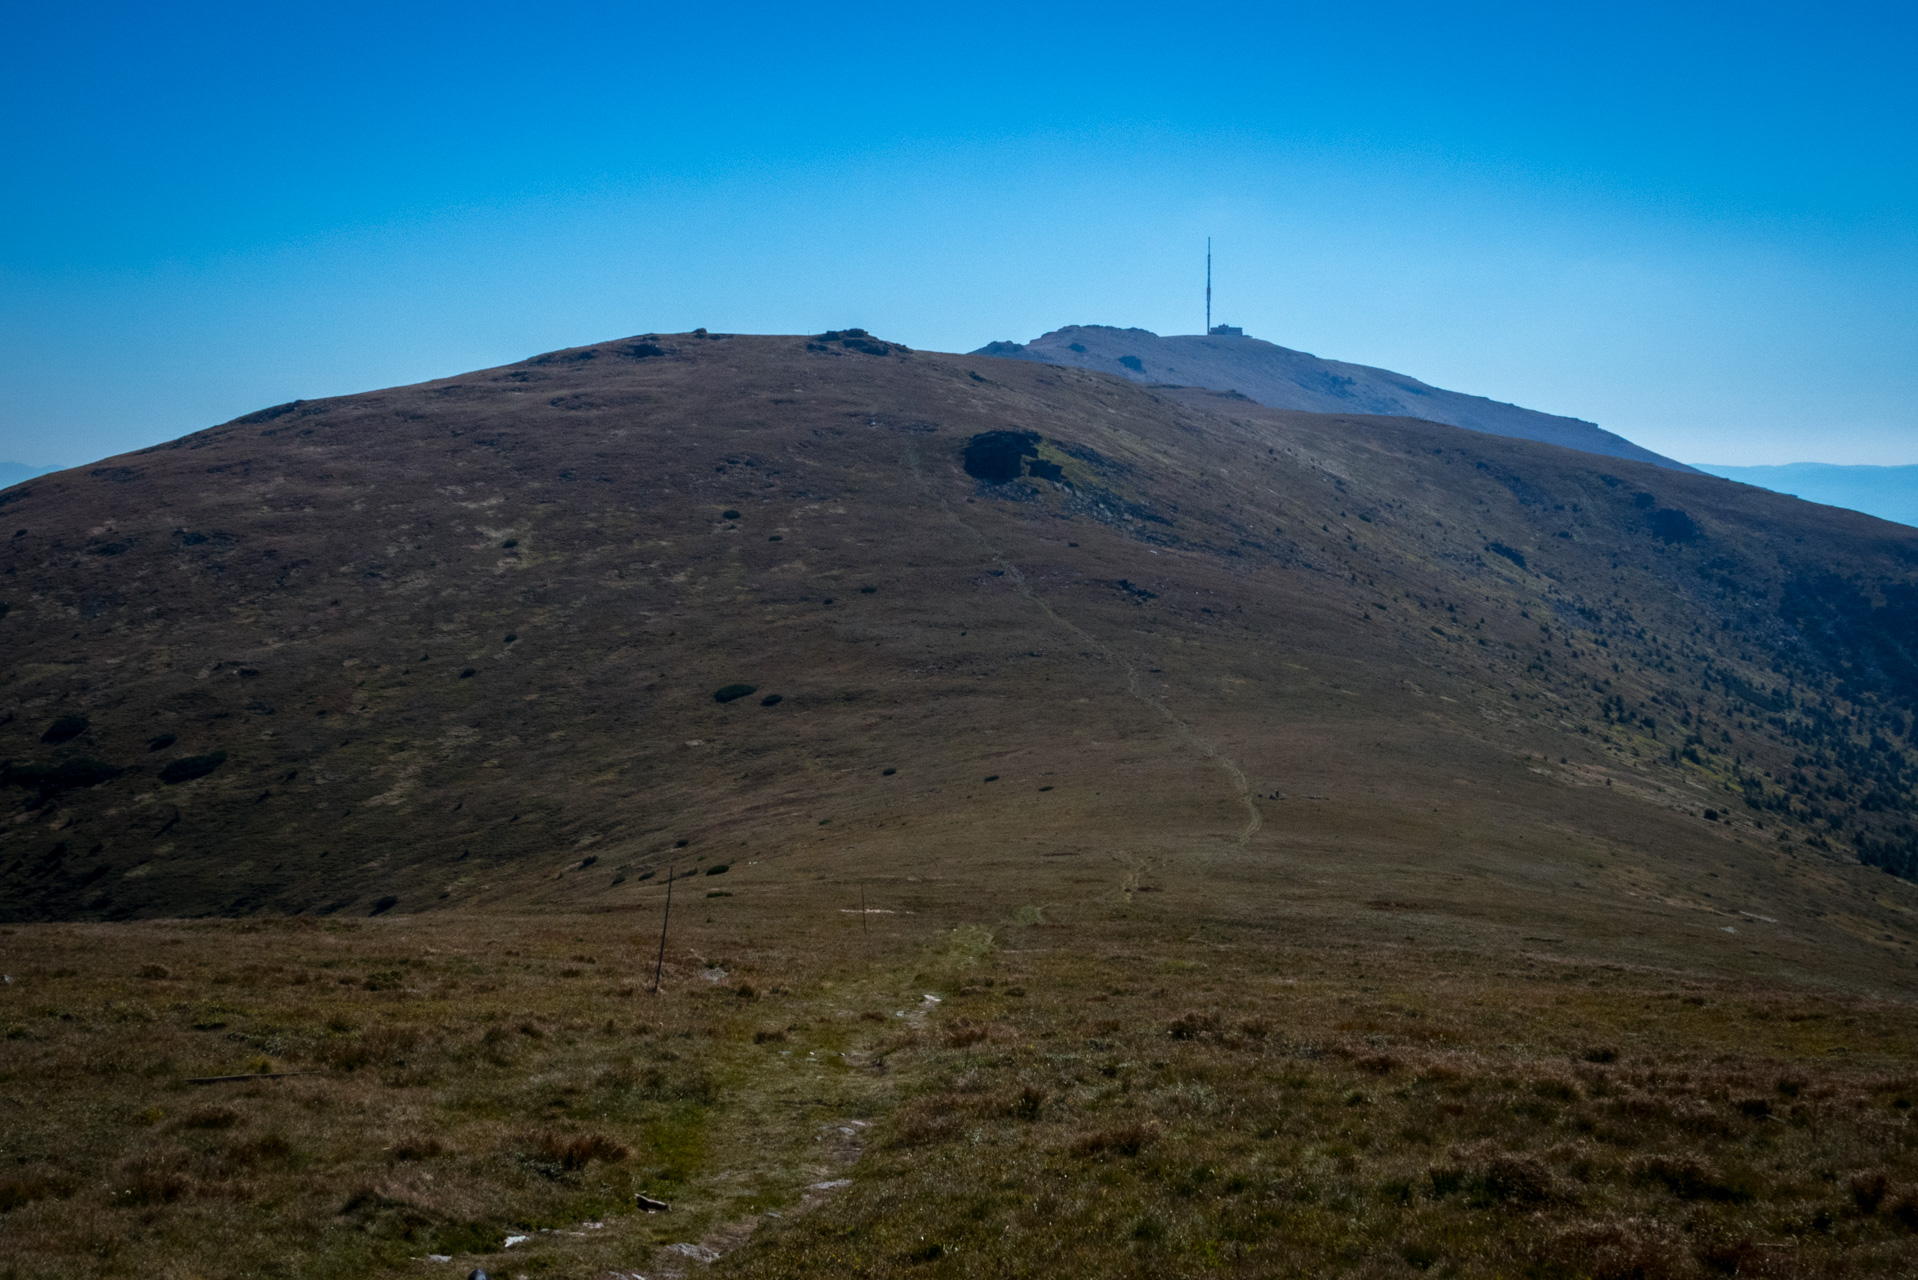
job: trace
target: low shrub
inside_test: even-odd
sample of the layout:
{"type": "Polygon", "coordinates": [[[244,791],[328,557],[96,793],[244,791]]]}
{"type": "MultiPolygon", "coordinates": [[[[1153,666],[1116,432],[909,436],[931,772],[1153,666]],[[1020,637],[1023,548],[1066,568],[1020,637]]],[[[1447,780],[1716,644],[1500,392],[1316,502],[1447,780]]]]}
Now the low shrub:
{"type": "Polygon", "coordinates": [[[66,761],[56,766],[0,766],[0,786],[15,785],[34,790],[45,796],[66,790],[97,786],[121,776],[125,770],[98,760],[79,758],[66,761]]]}
{"type": "Polygon", "coordinates": [[[1137,1156],[1157,1138],[1157,1130],[1153,1125],[1136,1123],[1117,1127],[1103,1129],[1081,1136],[1072,1143],[1070,1149],[1073,1155],[1089,1157],[1104,1155],[1137,1156]]]}
{"type": "Polygon", "coordinates": [[[394,1145],[388,1155],[392,1161],[416,1161],[434,1158],[444,1154],[445,1148],[438,1139],[430,1136],[405,1138],[394,1145]]]}
{"type": "Polygon", "coordinates": [[[116,1205],[139,1206],[153,1206],[173,1203],[185,1197],[191,1189],[191,1183],[184,1175],[168,1167],[156,1157],[142,1156],[124,1163],[110,1185],[109,1200],[116,1205]]]}
{"type": "Polygon", "coordinates": [[[1495,1156],[1488,1161],[1478,1184],[1484,1199],[1524,1207],[1534,1207],[1551,1202],[1557,1195],[1556,1180],[1550,1170],[1537,1159],[1513,1154],[1495,1156]]]}
{"type": "Polygon", "coordinates": [[[1869,1216],[1877,1213],[1889,1189],[1889,1180],[1882,1171],[1856,1175],[1850,1180],[1849,1191],[1854,1204],[1860,1214],[1869,1216]]]}
{"type": "Polygon", "coordinates": [[[1168,1027],[1168,1033],[1174,1040],[1195,1040],[1218,1034],[1220,1026],[1219,1018],[1214,1014],[1189,1012],[1173,1020],[1168,1027]]]}
{"type": "Polygon", "coordinates": [[[630,1153],[627,1148],[601,1134],[560,1135],[549,1132],[539,1135],[532,1145],[533,1155],[568,1172],[583,1169],[594,1160],[616,1164],[627,1159],[630,1153]]]}
{"type": "MultiPolygon", "coordinates": [[[[1752,1199],[1750,1190],[1734,1184],[1711,1166],[1696,1158],[1659,1155],[1641,1158],[1633,1161],[1627,1170],[1627,1179],[1639,1185],[1661,1185],[1681,1199],[1739,1203],[1752,1199]]],[[[1854,1198],[1859,1193],[1854,1182],[1854,1198]]]]}
{"type": "Polygon", "coordinates": [[[235,1144],[227,1149],[226,1156],[227,1162],[235,1167],[245,1168],[264,1163],[277,1163],[292,1159],[295,1154],[292,1144],[279,1132],[269,1132],[251,1140],[235,1144]]]}
{"type": "Polygon", "coordinates": [[[161,782],[171,785],[182,783],[210,775],[226,761],[227,753],[221,750],[202,755],[181,757],[170,762],[161,769],[159,776],[161,782]]]}
{"type": "Polygon", "coordinates": [[[417,1033],[405,1028],[384,1027],[369,1030],[357,1036],[335,1036],[321,1041],[314,1051],[314,1058],[321,1063],[339,1070],[354,1071],[362,1067],[402,1064],[418,1043],[417,1033]]]}
{"type": "Polygon", "coordinates": [[[1533,1245],[1533,1258],[1545,1274],[1588,1277],[1595,1280],[1687,1280],[1697,1274],[1677,1230],[1666,1224],[1646,1219],[1626,1218],[1577,1222],[1533,1245]]]}
{"type": "Polygon", "coordinates": [[[50,1178],[38,1176],[9,1176],[0,1179],[0,1213],[6,1213],[39,1200],[58,1197],[70,1193],[70,1187],[50,1178]]]}
{"type": "Polygon", "coordinates": [[[88,717],[81,715],[64,715],[53,721],[43,733],[40,739],[42,743],[55,745],[67,742],[86,732],[90,725],[88,717]]]}

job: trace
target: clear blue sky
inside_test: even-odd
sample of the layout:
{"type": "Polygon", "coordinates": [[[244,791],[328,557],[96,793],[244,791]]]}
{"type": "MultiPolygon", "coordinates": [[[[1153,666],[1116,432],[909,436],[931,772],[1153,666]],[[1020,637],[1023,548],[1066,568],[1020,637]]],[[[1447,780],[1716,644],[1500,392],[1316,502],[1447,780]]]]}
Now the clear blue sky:
{"type": "Polygon", "coordinates": [[[1197,331],[1204,237],[1218,244],[1217,318],[1286,345],[1598,422],[1671,456],[1718,462],[1918,462],[1918,29],[1911,5],[1136,5],[923,7],[908,5],[30,5],[0,5],[0,459],[72,464],[162,440],[271,403],[404,383],[648,329],[799,332],[857,324],[918,347],[960,350],[1076,322],[1197,331]]]}

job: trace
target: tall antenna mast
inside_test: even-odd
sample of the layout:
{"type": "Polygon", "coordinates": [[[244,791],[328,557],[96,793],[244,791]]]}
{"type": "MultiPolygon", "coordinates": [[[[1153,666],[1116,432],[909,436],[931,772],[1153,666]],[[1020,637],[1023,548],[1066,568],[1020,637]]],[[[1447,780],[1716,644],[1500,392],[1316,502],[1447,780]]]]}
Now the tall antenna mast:
{"type": "Polygon", "coordinates": [[[1206,268],[1205,315],[1205,333],[1209,335],[1212,327],[1210,321],[1212,294],[1211,268],[1212,264],[1211,240],[1208,236],[1207,245],[1206,268]]]}

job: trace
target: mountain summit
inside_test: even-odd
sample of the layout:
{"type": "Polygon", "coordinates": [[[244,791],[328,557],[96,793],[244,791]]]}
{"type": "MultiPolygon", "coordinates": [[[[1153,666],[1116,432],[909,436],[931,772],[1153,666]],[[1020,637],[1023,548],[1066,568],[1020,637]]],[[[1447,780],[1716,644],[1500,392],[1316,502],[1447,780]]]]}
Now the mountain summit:
{"type": "Polygon", "coordinates": [[[1193,386],[1237,392],[1264,406],[1315,412],[1409,417],[1681,470],[1692,469],[1581,419],[1548,414],[1485,398],[1434,387],[1407,375],[1363,365],[1323,359],[1245,335],[1230,326],[1219,325],[1208,335],[1161,336],[1143,329],[1075,325],[1052,331],[1029,343],[993,342],[973,353],[1099,370],[1141,382],[1193,386]]]}
{"type": "Polygon", "coordinates": [[[687,1275],[691,1260],[730,1280],[1013,1273],[1073,1279],[1177,1274],[1658,1280],[1909,1275],[1918,1175],[1909,1115],[1918,1085],[1918,530],[1708,476],[1403,418],[1308,413],[1039,362],[925,352],[849,329],[785,337],[653,332],[406,387],[273,406],[172,442],[0,491],[0,1096],[11,1100],[0,1188],[0,1254],[13,1277],[282,1274],[413,1280],[433,1255],[448,1274],[687,1275]]]}
{"type": "MultiPolygon", "coordinates": [[[[1763,917],[1784,849],[1841,883],[1865,862],[1918,873],[1918,656],[1918,532],[1719,480],[1426,422],[1265,409],[1229,392],[1153,387],[1082,369],[924,352],[848,331],[808,336],[643,335],[410,387],[276,406],[179,440],[7,489],[0,588],[0,920],[377,912],[480,905],[632,908],[677,859],[899,867],[1011,848],[1062,857],[1244,848],[1267,860],[1300,842],[1364,840],[1420,861],[1525,838],[1520,864],[1559,858],[1566,832],[1661,850],[1651,874],[1687,877],[1690,857],[1732,858],[1763,917]],[[1462,792],[1502,795],[1516,773],[1552,787],[1469,805],[1469,828],[1434,825],[1462,792]]],[[[1410,893],[1402,875],[1381,873],[1359,899],[1410,893]]]]}

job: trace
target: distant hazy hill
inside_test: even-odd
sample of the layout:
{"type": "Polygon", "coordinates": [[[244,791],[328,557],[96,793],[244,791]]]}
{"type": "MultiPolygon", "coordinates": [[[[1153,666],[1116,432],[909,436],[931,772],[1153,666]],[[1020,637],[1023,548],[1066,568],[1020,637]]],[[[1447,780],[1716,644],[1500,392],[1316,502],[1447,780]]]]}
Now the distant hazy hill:
{"type": "Polygon", "coordinates": [[[1185,335],[1163,337],[1145,330],[1097,326],[1067,326],[1028,343],[994,342],[974,353],[1086,368],[1122,375],[1133,380],[1235,391],[1261,404],[1282,409],[1412,417],[1482,432],[1545,443],[1682,470],[1691,468],[1643,448],[1592,423],[1433,387],[1407,375],[1372,367],[1324,359],[1250,337],[1185,335]]]}
{"type": "Polygon", "coordinates": [[[1731,466],[1700,463],[1696,470],[1827,505],[1843,507],[1909,525],[1918,525],[1918,465],[1886,466],[1798,463],[1770,466],[1731,466]]]}
{"type": "Polygon", "coordinates": [[[0,488],[6,488],[44,474],[48,474],[60,468],[54,467],[35,467],[15,462],[0,462],[0,488]]]}

